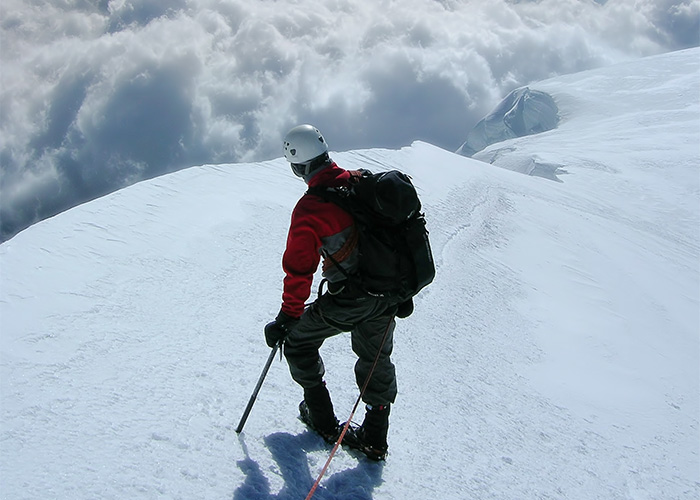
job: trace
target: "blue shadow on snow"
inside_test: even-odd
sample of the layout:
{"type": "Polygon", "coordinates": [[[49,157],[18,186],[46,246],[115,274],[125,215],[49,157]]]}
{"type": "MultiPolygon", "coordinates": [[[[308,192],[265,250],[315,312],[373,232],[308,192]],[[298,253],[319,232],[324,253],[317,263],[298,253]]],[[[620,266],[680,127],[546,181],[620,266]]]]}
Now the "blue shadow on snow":
{"type": "MultiPolygon", "coordinates": [[[[307,453],[322,450],[330,451],[328,445],[316,435],[309,431],[298,435],[292,435],[288,433],[274,433],[263,439],[280,471],[285,484],[277,494],[271,494],[269,481],[264,475],[258,463],[251,458],[241,435],[239,438],[246,457],[236,463],[245,475],[245,480],[233,494],[233,500],[296,500],[306,498],[326,459],[319,464],[317,472],[312,475],[308,464],[307,453]]],[[[377,463],[364,459],[359,459],[357,467],[333,473],[329,476],[328,470],[313,496],[313,500],[372,500],[372,490],[383,482],[381,478],[383,463],[377,463]]]]}

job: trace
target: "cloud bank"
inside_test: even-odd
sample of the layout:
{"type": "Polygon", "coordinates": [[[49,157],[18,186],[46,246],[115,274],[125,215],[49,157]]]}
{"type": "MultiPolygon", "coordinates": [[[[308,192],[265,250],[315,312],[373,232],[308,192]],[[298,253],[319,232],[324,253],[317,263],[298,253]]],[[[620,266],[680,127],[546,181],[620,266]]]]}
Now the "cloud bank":
{"type": "Polygon", "coordinates": [[[322,2],[303,0],[174,0],[166,3],[143,0],[4,0],[0,9],[0,238],[4,240],[36,221],[129,184],[195,164],[262,160],[280,156],[281,137],[294,125],[307,121],[321,128],[333,150],[374,147],[398,147],[419,139],[455,151],[470,129],[512,89],[542,79],[699,44],[700,0],[542,0],[538,1],[378,0],[331,0],[322,2]]]}

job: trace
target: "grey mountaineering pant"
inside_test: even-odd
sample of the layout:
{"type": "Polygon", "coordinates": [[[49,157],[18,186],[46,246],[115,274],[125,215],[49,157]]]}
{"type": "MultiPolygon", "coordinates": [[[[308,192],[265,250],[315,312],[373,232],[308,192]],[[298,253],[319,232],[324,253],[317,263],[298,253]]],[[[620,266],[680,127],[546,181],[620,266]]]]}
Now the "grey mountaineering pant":
{"type": "Polygon", "coordinates": [[[293,379],[304,388],[312,388],[322,383],[325,369],[318,351],[324,340],[343,332],[351,332],[352,349],[358,357],[355,367],[356,382],[359,388],[363,386],[373,364],[383,337],[386,331],[387,336],[375,369],[363,397],[365,403],[371,405],[383,405],[394,402],[397,392],[395,368],[390,358],[393,348],[394,317],[397,307],[380,298],[367,295],[361,295],[344,290],[335,295],[326,293],[307,308],[297,324],[285,339],[284,352],[293,379]]]}

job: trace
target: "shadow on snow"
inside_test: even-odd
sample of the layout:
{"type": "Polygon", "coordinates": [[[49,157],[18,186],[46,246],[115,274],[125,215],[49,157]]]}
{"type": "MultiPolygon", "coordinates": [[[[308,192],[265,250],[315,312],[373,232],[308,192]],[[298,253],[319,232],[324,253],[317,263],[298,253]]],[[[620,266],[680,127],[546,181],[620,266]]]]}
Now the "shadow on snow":
{"type": "MultiPolygon", "coordinates": [[[[271,493],[269,480],[265,476],[259,464],[250,457],[242,436],[238,436],[246,457],[236,463],[245,475],[245,480],[233,494],[233,500],[296,500],[306,498],[319,473],[327,455],[312,476],[306,453],[322,450],[330,451],[328,445],[310,431],[297,435],[286,433],[275,433],[266,437],[264,441],[278,467],[284,482],[282,489],[276,494],[271,493]]],[[[327,471],[314,495],[314,500],[371,500],[373,490],[383,482],[381,478],[383,463],[376,463],[360,458],[356,467],[331,474],[327,471]]]]}

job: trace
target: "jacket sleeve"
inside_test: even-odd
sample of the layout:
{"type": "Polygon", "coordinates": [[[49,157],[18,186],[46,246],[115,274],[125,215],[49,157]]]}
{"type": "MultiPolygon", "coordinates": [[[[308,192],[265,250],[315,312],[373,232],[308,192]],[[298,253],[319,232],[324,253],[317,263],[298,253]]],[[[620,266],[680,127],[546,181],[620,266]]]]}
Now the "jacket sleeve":
{"type": "Polygon", "coordinates": [[[297,204],[293,212],[282,264],[285,273],[283,294],[282,312],[293,318],[297,318],[301,316],[304,310],[304,303],[309,298],[314,275],[318,267],[321,257],[321,250],[325,241],[335,241],[336,237],[344,238],[353,222],[349,214],[334,204],[326,202],[316,196],[304,195],[297,204]]]}
{"type": "Polygon", "coordinates": [[[314,274],[320,261],[321,238],[317,229],[318,224],[313,212],[307,205],[306,197],[302,197],[293,212],[286,247],[283,257],[282,265],[285,272],[282,311],[289,316],[296,318],[300,317],[304,310],[304,304],[310,295],[314,274]]]}

